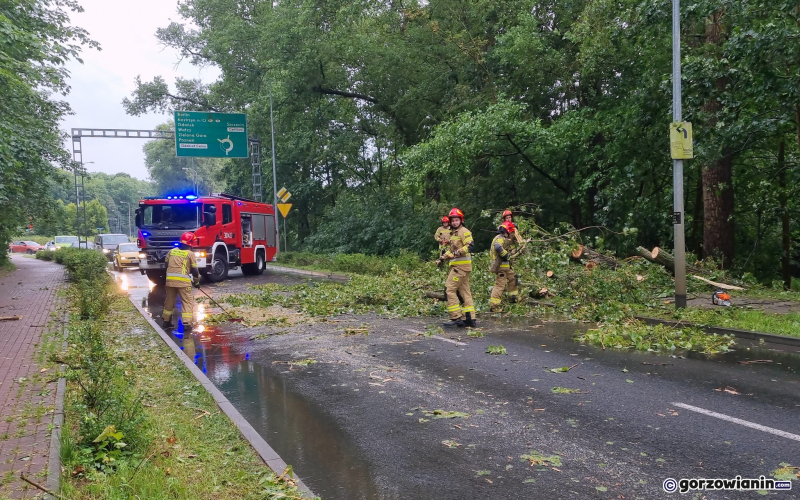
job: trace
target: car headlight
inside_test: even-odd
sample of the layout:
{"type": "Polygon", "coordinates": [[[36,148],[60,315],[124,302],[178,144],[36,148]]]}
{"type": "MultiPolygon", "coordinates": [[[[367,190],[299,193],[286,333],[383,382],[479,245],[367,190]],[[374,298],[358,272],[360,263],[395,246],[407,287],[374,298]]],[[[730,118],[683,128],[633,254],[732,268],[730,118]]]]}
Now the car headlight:
{"type": "Polygon", "coordinates": [[[145,259],[147,256],[147,254],[145,253],[139,253],[138,256],[139,259],[145,259]]]}
{"type": "Polygon", "coordinates": [[[204,251],[200,251],[198,252],[194,252],[194,253],[196,257],[205,258],[206,254],[204,251]]]}
{"type": "Polygon", "coordinates": [[[105,248],[101,251],[105,254],[107,254],[111,251],[109,249],[105,249],[105,248]]]}

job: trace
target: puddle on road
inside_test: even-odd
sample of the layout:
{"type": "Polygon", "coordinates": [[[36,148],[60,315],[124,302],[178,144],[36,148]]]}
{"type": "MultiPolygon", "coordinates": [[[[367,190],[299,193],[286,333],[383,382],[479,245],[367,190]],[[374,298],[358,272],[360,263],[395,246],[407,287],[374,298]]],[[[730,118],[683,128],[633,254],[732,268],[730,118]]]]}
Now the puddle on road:
{"type": "MultiPolygon", "coordinates": [[[[250,360],[249,351],[250,340],[245,336],[231,334],[224,325],[202,325],[208,311],[204,304],[196,304],[196,313],[199,324],[193,332],[186,332],[181,321],[169,334],[172,339],[224,394],[242,415],[313,491],[326,500],[400,500],[397,496],[381,491],[363,454],[335,422],[320,409],[287,388],[286,383],[273,366],[264,366],[250,360]]],[[[131,294],[153,318],[160,318],[166,291],[164,287],[156,286],[142,276],[118,275],[117,280],[122,288],[131,294]]],[[[258,282],[275,282],[265,275],[258,282]]],[[[205,289],[213,290],[213,284],[205,289]]],[[[181,317],[176,310],[176,319],[181,317]]]]}

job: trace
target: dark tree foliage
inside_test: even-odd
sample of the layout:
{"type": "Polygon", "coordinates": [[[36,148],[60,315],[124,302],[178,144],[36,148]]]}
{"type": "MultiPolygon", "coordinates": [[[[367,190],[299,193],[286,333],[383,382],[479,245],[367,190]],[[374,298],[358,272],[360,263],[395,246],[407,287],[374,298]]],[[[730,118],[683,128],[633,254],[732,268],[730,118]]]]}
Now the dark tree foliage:
{"type": "MultiPolygon", "coordinates": [[[[537,223],[547,228],[567,222],[580,230],[591,245],[625,254],[636,245],[672,246],[672,177],[667,128],[671,119],[671,5],[661,0],[514,0],[282,1],[183,0],[181,10],[184,20],[159,30],[158,38],[194,64],[219,66],[223,77],[209,86],[189,80],[141,82],[125,105],[130,114],[173,109],[246,110],[251,131],[265,140],[265,187],[271,184],[269,161],[269,96],[275,99],[277,182],[293,191],[295,208],[288,221],[294,247],[389,254],[404,248],[426,254],[435,244],[425,233],[435,227],[445,205],[467,210],[467,221],[479,234],[492,229],[492,211],[519,204],[538,204],[537,223]],[[385,237],[377,218],[390,221],[395,237],[385,237]]],[[[701,258],[708,256],[767,281],[796,274],[800,132],[800,8],[796,0],[753,2],[687,0],[683,1],[684,116],[694,123],[696,160],[688,162],[685,183],[689,250],[701,258]]],[[[224,165],[223,182],[247,195],[250,166],[244,161],[224,165]]]]}
{"type": "MultiPolygon", "coordinates": [[[[69,25],[68,10],[81,11],[80,7],[72,0],[1,0],[0,5],[0,214],[0,247],[5,248],[18,229],[33,218],[46,215],[56,207],[50,195],[48,179],[60,168],[70,168],[70,158],[62,146],[65,138],[59,127],[59,121],[70,112],[67,103],[52,98],[53,93],[67,93],[65,62],[70,59],[78,59],[80,45],[96,46],[83,30],[69,25]]],[[[0,265],[8,258],[4,250],[0,255],[0,265]]]]}

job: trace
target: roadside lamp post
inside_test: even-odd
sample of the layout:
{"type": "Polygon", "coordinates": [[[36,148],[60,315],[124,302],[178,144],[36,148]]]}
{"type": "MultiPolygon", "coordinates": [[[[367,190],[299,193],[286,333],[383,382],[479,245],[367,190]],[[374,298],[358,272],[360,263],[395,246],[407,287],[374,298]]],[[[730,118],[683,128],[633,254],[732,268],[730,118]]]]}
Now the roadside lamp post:
{"type": "Polygon", "coordinates": [[[127,227],[129,235],[129,240],[132,236],[131,225],[131,220],[130,203],[128,202],[123,202],[121,201],[118,203],[122,204],[126,204],[128,207],[128,225],[127,227]]]}
{"type": "MultiPolygon", "coordinates": [[[[194,191],[193,195],[198,195],[197,175],[197,171],[193,168],[185,167],[181,169],[188,172],[191,171],[193,175],[194,191]]],[[[193,163],[193,157],[192,159],[192,165],[193,163]]]]}

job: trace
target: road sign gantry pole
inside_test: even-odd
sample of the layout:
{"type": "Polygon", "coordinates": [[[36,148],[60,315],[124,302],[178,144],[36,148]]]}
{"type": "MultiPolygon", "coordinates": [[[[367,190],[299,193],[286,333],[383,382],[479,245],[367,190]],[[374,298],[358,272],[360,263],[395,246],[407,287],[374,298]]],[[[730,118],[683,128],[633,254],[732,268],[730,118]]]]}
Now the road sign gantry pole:
{"type": "MultiPolygon", "coordinates": [[[[675,303],[676,308],[685,308],[687,304],[686,269],[684,213],[683,170],[683,159],[673,159],[674,209],[673,219],[674,225],[675,303]]],[[[673,56],[673,122],[682,122],[682,102],[680,32],[680,0],[672,0],[672,34],[673,56]]]]}
{"type": "Polygon", "coordinates": [[[277,260],[277,255],[280,251],[280,246],[279,221],[277,215],[277,202],[278,204],[277,192],[276,165],[274,123],[273,110],[272,83],[270,83],[270,112],[271,134],[271,147],[272,159],[273,181],[273,208],[275,220],[276,236],[276,258],[277,260]]]}

